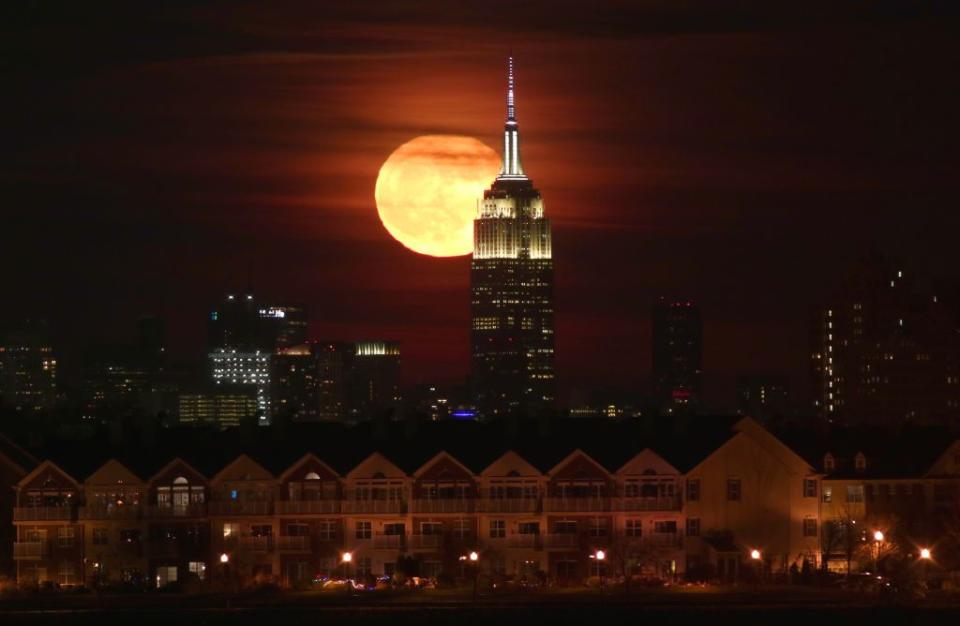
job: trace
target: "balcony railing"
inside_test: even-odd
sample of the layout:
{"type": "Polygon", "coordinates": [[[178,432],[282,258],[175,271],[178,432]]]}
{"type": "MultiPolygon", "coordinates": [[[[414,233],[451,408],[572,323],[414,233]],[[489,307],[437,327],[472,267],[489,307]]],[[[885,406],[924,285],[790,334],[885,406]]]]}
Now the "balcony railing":
{"type": "Polygon", "coordinates": [[[621,497],[613,499],[612,503],[612,510],[619,511],[679,511],[681,508],[681,499],[679,495],[669,497],[621,497]]]}
{"type": "Polygon", "coordinates": [[[409,537],[409,547],[412,549],[435,549],[440,548],[443,544],[443,535],[439,534],[414,534],[409,537]]]}
{"type": "Polygon", "coordinates": [[[80,520],[114,520],[135,519],[139,517],[141,513],[141,507],[137,504],[111,505],[99,505],[95,504],[80,507],[78,515],[80,520]]]}
{"type": "Polygon", "coordinates": [[[401,534],[386,535],[384,534],[378,534],[373,537],[373,547],[376,549],[399,549],[405,547],[406,543],[406,537],[401,534]]]}
{"type": "Polygon", "coordinates": [[[477,508],[481,511],[495,513],[531,513],[538,512],[540,508],[540,502],[539,498],[508,498],[506,499],[485,499],[477,502],[477,508]]]}
{"type": "Polygon", "coordinates": [[[276,546],[278,550],[282,551],[301,552],[307,552],[312,550],[312,537],[308,536],[281,536],[276,537],[277,541],[276,546]]]}
{"type": "Polygon", "coordinates": [[[467,498],[445,499],[417,499],[412,500],[411,512],[416,513],[462,513],[473,512],[475,509],[475,500],[467,498]]]}
{"type": "Polygon", "coordinates": [[[406,503],[400,500],[343,500],[342,503],[342,513],[362,513],[375,514],[380,513],[397,514],[406,512],[406,503]]]}
{"type": "Polygon", "coordinates": [[[72,508],[69,506],[42,506],[40,507],[15,507],[13,512],[14,514],[13,521],[62,521],[72,519],[72,508]]]}
{"type": "Polygon", "coordinates": [[[682,545],[683,539],[683,535],[679,533],[647,533],[640,537],[626,536],[618,536],[617,541],[628,547],[641,548],[678,548],[682,545]]]}
{"type": "Polygon", "coordinates": [[[541,535],[537,534],[528,533],[522,534],[509,535],[506,539],[506,544],[508,548],[514,548],[539,549],[542,544],[541,539],[541,535]]]}
{"type": "Polygon", "coordinates": [[[275,511],[279,515],[331,514],[341,513],[341,500],[325,499],[327,500],[295,500],[279,501],[275,502],[275,511]]]}
{"type": "Polygon", "coordinates": [[[16,560],[39,560],[46,557],[49,552],[48,542],[44,541],[25,541],[23,542],[14,542],[13,558],[16,560]]]}
{"type": "Polygon", "coordinates": [[[580,547],[581,543],[581,537],[576,533],[549,533],[544,536],[544,546],[548,549],[575,549],[580,547]]]}
{"type": "Polygon", "coordinates": [[[209,514],[213,516],[259,516],[270,515],[272,511],[272,503],[268,501],[246,501],[229,500],[210,502],[208,506],[209,514]]]}
{"type": "Polygon", "coordinates": [[[569,497],[563,498],[553,497],[544,499],[544,510],[551,512],[601,512],[610,510],[610,499],[605,497],[569,497]]]}
{"type": "Polygon", "coordinates": [[[190,504],[188,505],[154,505],[147,507],[144,512],[146,517],[155,518],[194,518],[205,517],[207,514],[207,504],[190,504]]]}
{"type": "Polygon", "coordinates": [[[238,546],[242,549],[253,552],[267,552],[273,549],[273,537],[267,536],[245,536],[239,538],[238,546]]]}

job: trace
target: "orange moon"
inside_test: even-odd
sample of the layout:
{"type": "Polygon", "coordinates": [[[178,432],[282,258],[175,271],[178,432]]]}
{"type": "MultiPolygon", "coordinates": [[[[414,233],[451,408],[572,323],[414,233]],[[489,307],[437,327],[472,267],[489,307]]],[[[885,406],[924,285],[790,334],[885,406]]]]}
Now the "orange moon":
{"type": "Polygon", "coordinates": [[[379,216],[385,228],[397,241],[417,253],[439,257],[449,257],[470,254],[473,249],[473,226],[478,200],[500,171],[500,157],[484,143],[472,137],[449,135],[425,135],[416,138],[398,147],[381,166],[375,188],[375,198],[379,216]]]}

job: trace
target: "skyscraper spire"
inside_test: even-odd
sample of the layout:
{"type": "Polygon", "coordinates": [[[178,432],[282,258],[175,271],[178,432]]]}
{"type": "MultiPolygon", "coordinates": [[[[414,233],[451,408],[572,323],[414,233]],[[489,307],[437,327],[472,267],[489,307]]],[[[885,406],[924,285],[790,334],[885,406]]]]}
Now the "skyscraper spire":
{"type": "Polygon", "coordinates": [[[507,104],[506,118],[504,134],[504,145],[503,166],[498,179],[505,179],[526,180],[520,161],[518,127],[515,115],[515,89],[513,59],[511,55],[508,59],[508,84],[506,106],[507,104]]]}

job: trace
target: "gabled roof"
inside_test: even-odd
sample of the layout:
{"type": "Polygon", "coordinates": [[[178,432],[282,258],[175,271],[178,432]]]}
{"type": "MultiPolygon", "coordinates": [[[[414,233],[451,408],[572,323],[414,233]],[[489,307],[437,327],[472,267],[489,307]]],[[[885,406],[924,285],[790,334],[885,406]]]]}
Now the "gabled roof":
{"type": "Polygon", "coordinates": [[[450,461],[465,472],[468,476],[475,477],[474,472],[469,468],[462,464],[461,462],[445,451],[440,451],[416,470],[413,474],[413,478],[419,478],[435,464],[442,460],[446,460],[450,461]]]}
{"type": "Polygon", "coordinates": [[[43,471],[52,469],[67,479],[75,485],[79,486],[78,481],[72,476],[61,468],[55,463],[49,459],[43,461],[28,474],[21,479],[16,485],[18,487],[23,487],[31,482],[40,475],[43,471]]]}
{"type": "Polygon", "coordinates": [[[345,477],[349,479],[362,478],[368,478],[372,477],[360,473],[369,471],[370,466],[377,464],[388,470],[390,474],[384,473],[389,479],[391,473],[396,477],[407,477],[407,475],[403,470],[384,455],[379,452],[374,452],[365,459],[350,471],[345,477]]]}
{"type": "Polygon", "coordinates": [[[178,464],[182,465],[200,477],[206,482],[209,480],[199,471],[180,457],[176,457],[159,470],[148,480],[148,484],[154,484],[160,477],[178,464]]]}
{"type": "MultiPolygon", "coordinates": [[[[642,460],[645,467],[656,466],[660,466],[661,469],[667,469],[669,474],[679,474],[679,471],[662,457],[650,448],[646,448],[639,452],[621,466],[615,473],[621,475],[626,475],[630,467],[634,465],[639,465],[642,460]]],[[[658,474],[663,475],[659,471],[658,474]]]]}
{"type": "Polygon", "coordinates": [[[602,465],[582,450],[578,448],[574,450],[547,472],[547,476],[553,476],[578,457],[581,457],[593,465],[603,473],[608,474],[608,470],[602,465]]]}
{"type": "Polygon", "coordinates": [[[516,468],[522,469],[522,471],[517,470],[521,476],[529,476],[542,477],[542,472],[513,450],[509,450],[499,456],[482,470],[480,474],[485,477],[495,476],[491,471],[495,466],[502,464],[511,464],[516,468]]]}
{"type": "Polygon", "coordinates": [[[313,462],[323,467],[335,476],[340,477],[339,473],[337,472],[326,463],[311,452],[308,452],[291,465],[281,474],[277,477],[278,481],[282,482],[288,479],[291,474],[304,464],[309,462],[313,462]]]}
{"type": "Polygon", "coordinates": [[[217,483],[227,480],[271,481],[274,480],[274,476],[261,465],[246,454],[241,454],[222,469],[211,479],[210,483],[217,483]],[[241,470],[246,469],[247,473],[240,476],[231,476],[230,473],[239,468],[241,470]]]}
{"type": "Polygon", "coordinates": [[[124,465],[115,459],[109,459],[98,469],[85,479],[84,485],[103,485],[116,484],[119,480],[125,484],[143,484],[143,480],[131,471],[124,465]]]}

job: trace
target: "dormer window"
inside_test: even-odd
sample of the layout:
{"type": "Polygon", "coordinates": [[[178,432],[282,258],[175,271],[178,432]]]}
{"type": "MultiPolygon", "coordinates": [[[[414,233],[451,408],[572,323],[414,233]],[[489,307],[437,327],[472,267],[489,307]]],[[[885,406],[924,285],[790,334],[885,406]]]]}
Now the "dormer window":
{"type": "Polygon", "coordinates": [[[856,473],[862,473],[866,471],[866,458],[862,452],[858,452],[854,459],[854,465],[856,473]]]}
{"type": "Polygon", "coordinates": [[[835,458],[831,453],[827,453],[824,457],[823,462],[824,473],[831,473],[835,471],[836,465],[835,458]]]}

